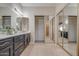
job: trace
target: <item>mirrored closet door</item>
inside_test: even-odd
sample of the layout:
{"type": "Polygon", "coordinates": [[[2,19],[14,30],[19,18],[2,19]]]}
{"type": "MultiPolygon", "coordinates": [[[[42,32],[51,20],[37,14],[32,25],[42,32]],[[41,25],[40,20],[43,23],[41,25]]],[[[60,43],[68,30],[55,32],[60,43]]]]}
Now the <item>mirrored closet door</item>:
{"type": "Polygon", "coordinates": [[[77,41],[77,4],[68,4],[68,6],[64,8],[63,13],[64,11],[64,17],[63,21],[64,19],[63,30],[64,30],[63,33],[63,47],[66,51],[68,53],[71,55],[76,55],[76,51],[77,41]]]}
{"type": "Polygon", "coordinates": [[[63,47],[63,11],[61,11],[57,17],[58,17],[58,22],[59,20],[58,25],[58,40],[57,40],[59,45],[62,47],[63,47]]]}

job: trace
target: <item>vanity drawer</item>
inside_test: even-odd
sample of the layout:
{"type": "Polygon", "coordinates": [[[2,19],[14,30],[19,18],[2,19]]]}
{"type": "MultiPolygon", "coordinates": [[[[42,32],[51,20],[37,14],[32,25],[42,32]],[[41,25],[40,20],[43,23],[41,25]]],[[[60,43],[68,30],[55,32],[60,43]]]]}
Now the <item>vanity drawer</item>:
{"type": "Polygon", "coordinates": [[[26,35],[25,40],[25,44],[24,42],[26,48],[28,44],[28,37],[26,35]]]}
{"type": "Polygon", "coordinates": [[[1,50],[0,51],[0,56],[11,56],[11,51],[10,47],[7,47],[1,50]]]}
{"type": "Polygon", "coordinates": [[[0,50],[8,46],[11,46],[13,44],[12,39],[13,38],[8,38],[0,40],[0,50]]]}
{"type": "Polygon", "coordinates": [[[14,42],[23,41],[24,39],[24,35],[22,35],[14,37],[14,42]]]}
{"type": "Polygon", "coordinates": [[[20,40],[20,36],[15,36],[14,38],[14,42],[18,42],[20,40]]]}
{"type": "Polygon", "coordinates": [[[14,36],[13,43],[13,53],[14,51],[13,55],[15,56],[18,55],[22,54],[21,53],[24,49],[24,43],[25,35],[20,35],[15,37],[14,36]]]}
{"type": "Polygon", "coordinates": [[[30,41],[30,34],[26,35],[28,36],[27,39],[28,45],[30,41]]]}
{"type": "Polygon", "coordinates": [[[12,39],[14,38],[8,38],[0,40],[0,56],[3,56],[1,55],[6,56],[13,55],[13,51],[12,53],[13,48],[12,45],[13,47],[12,43],[13,44],[12,40],[13,41],[12,39]]]}
{"type": "Polygon", "coordinates": [[[19,46],[24,46],[24,43],[23,42],[19,42],[14,45],[14,50],[18,49],[19,48],[21,47],[19,46]]]}
{"type": "Polygon", "coordinates": [[[9,42],[11,45],[12,41],[12,38],[8,38],[0,40],[0,45],[4,44],[5,42],[9,42]]]}
{"type": "Polygon", "coordinates": [[[0,50],[1,50],[9,46],[10,45],[9,42],[5,42],[2,44],[0,44],[0,50]]]}
{"type": "Polygon", "coordinates": [[[25,49],[27,47],[30,41],[30,34],[29,33],[25,35],[25,44],[24,42],[25,45],[25,49]]]}
{"type": "Polygon", "coordinates": [[[24,41],[25,35],[21,35],[20,38],[21,39],[23,39],[24,41]]]}
{"type": "Polygon", "coordinates": [[[19,56],[23,51],[24,50],[24,46],[19,46],[21,47],[17,49],[14,54],[15,56],[19,56]]]}

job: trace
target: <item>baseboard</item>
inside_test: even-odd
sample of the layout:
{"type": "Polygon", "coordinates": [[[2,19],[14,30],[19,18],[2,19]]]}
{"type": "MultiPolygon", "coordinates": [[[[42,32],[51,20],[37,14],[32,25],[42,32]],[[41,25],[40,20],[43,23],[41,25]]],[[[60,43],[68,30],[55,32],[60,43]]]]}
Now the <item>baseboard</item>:
{"type": "Polygon", "coordinates": [[[44,40],[35,40],[35,43],[44,43],[46,41],[44,40]]]}
{"type": "Polygon", "coordinates": [[[70,41],[67,43],[76,43],[76,41],[70,41]]]}

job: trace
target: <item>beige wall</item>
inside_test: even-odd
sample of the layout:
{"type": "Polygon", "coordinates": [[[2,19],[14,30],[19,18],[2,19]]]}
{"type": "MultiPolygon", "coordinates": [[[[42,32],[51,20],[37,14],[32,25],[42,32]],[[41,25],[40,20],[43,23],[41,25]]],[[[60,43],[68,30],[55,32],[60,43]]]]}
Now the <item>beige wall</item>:
{"type": "Polygon", "coordinates": [[[23,12],[27,18],[28,16],[29,18],[29,29],[31,32],[31,38],[32,40],[30,41],[34,42],[35,40],[35,18],[33,18],[37,15],[46,16],[54,16],[55,14],[55,8],[51,7],[25,7],[24,9],[23,7],[23,12]]]}
{"type": "Polygon", "coordinates": [[[53,28],[54,30],[53,25],[53,18],[52,20],[53,16],[49,16],[49,37],[52,41],[53,39],[53,28]]]}
{"type": "Polygon", "coordinates": [[[56,9],[55,14],[56,15],[69,3],[60,3],[56,5],[56,9]]]}

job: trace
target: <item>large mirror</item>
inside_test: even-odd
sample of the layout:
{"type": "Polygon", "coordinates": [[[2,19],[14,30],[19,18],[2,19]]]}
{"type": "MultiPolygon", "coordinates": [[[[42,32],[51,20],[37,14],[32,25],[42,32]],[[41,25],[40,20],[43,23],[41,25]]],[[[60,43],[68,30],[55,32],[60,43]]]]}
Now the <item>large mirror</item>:
{"type": "Polygon", "coordinates": [[[12,11],[7,7],[0,6],[0,34],[6,33],[6,31],[8,31],[9,27],[10,29],[12,25],[11,21],[12,17],[11,15],[12,11]]]}
{"type": "Polygon", "coordinates": [[[8,25],[10,28],[11,24],[11,19],[10,10],[8,8],[4,7],[0,7],[0,30],[2,28],[6,28],[8,25]]]}
{"type": "MultiPolygon", "coordinates": [[[[16,31],[17,29],[17,25],[16,27],[17,22],[16,21],[18,16],[10,7],[6,6],[2,7],[4,6],[0,6],[0,34],[13,34],[13,33],[18,31],[16,31]]],[[[3,4],[2,3],[2,5],[3,5],[3,4]]]]}
{"type": "Polygon", "coordinates": [[[17,25],[15,25],[19,28],[17,29],[24,32],[29,31],[29,18],[27,17],[17,17],[16,21],[17,23],[17,25]]]}
{"type": "Polygon", "coordinates": [[[76,46],[77,42],[77,4],[69,4],[66,8],[65,7],[63,11],[64,13],[64,17],[63,21],[64,19],[63,26],[63,30],[64,28],[63,35],[63,48],[71,55],[76,55],[76,48],[77,44],[76,46]]]}
{"type": "MultiPolygon", "coordinates": [[[[29,28],[29,19],[25,17],[24,17],[19,13],[19,11],[22,12],[19,10],[19,8],[13,7],[13,6],[11,7],[7,5],[10,5],[9,3],[5,4],[4,3],[0,4],[0,34],[12,34],[17,32],[21,32],[21,31],[28,31],[29,29],[28,28],[29,28]],[[19,10],[19,11],[18,10],[19,10]]],[[[13,5],[12,3],[11,5],[13,5]]]]}

